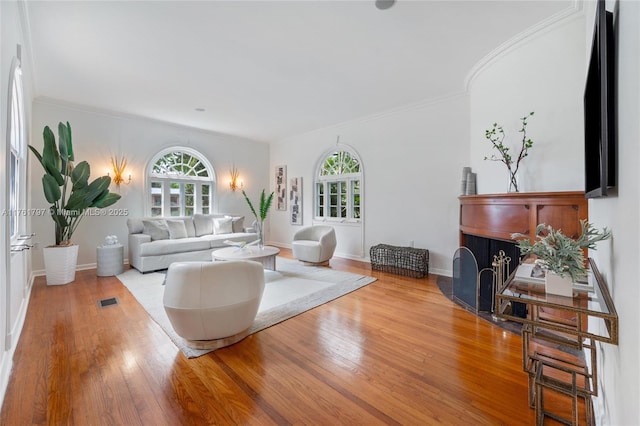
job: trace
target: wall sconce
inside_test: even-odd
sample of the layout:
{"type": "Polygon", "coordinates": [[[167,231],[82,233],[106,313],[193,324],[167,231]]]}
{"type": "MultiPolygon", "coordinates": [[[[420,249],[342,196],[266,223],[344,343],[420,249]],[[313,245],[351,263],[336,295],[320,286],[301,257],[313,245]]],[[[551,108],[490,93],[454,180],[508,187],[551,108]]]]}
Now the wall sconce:
{"type": "MultiPolygon", "coordinates": [[[[130,174],[128,175],[128,179],[126,182],[124,177],[123,177],[125,169],[127,165],[127,162],[123,155],[121,158],[111,156],[111,165],[114,175],[112,182],[119,188],[122,183],[129,184],[132,180],[132,175],[130,174]]],[[[109,176],[109,173],[106,174],[109,176]]]]}
{"type": "Polygon", "coordinates": [[[233,167],[230,172],[230,179],[229,183],[230,189],[234,192],[239,189],[242,190],[244,186],[242,180],[239,180],[239,173],[236,167],[233,167]]]}

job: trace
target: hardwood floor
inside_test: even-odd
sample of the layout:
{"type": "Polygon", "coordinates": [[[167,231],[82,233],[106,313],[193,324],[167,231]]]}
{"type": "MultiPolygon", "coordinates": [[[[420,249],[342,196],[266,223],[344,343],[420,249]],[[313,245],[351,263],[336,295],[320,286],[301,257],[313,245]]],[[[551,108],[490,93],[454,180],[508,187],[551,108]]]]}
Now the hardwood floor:
{"type": "MultiPolygon", "coordinates": [[[[47,287],[42,276],[35,281],[27,317],[14,359],[14,367],[0,417],[1,425],[51,424],[106,425],[293,424],[398,424],[513,425],[534,423],[534,412],[527,404],[527,377],[521,366],[521,338],[467,312],[440,294],[433,275],[426,279],[413,279],[374,271],[365,263],[333,258],[330,267],[378,277],[377,281],[356,291],[247,338],[237,344],[195,359],[187,360],[115,277],[96,278],[94,270],[78,272],[74,284],[47,287]],[[97,301],[116,296],[120,304],[100,309],[97,301]]],[[[290,257],[290,250],[282,249],[283,256],[290,257]]]]}

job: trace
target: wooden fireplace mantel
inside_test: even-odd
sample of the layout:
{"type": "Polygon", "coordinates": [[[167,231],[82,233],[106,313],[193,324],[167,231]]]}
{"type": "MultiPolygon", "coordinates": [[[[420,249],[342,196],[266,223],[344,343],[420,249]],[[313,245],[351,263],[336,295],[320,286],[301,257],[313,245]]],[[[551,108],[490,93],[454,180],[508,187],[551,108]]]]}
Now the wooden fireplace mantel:
{"type": "Polygon", "coordinates": [[[584,193],[579,190],[569,192],[534,192],[472,195],[460,196],[460,245],[464,246],[465,235],[473,235],[493,239],[512,241],[511,233],[521,233],[527,235],[533,242],[536,226],[541,223],[549,224],[555,229],[560,229],[567,235],[577,238],[580,233],[580,220],[588,218],[588,203],[584,193]]]}

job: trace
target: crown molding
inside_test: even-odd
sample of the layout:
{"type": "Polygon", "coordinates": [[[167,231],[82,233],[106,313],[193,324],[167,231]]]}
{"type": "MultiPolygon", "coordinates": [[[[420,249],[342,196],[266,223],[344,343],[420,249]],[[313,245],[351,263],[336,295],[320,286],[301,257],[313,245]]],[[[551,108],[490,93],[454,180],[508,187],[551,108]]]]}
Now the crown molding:
{"type": "Polygon", "coordinates": [[[494,63],[514,50],[520,47],[523,43],[528,42],[532,39],[543,35],[578,18],[582,18],[584,14],[583,0],[573,0],[573,4],[562,11],[537,24],[518,34],[514,37],[499,46],[479,61],[466,76],[464,88],[468,93],[476,78],[487,68],[494,63]]]}

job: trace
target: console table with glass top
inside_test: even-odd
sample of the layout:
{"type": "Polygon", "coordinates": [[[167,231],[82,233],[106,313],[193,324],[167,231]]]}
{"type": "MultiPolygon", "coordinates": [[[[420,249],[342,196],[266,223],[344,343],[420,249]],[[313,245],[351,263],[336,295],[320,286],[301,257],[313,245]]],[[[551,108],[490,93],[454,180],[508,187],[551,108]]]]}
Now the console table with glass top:
{"type": "Polygon", "coordinates": [[[496,314],[501,318],[523,323],[522,335],[523,347],[523,370],[529,374],[529,404],[536,409],[536,416],[540,424],[546,416],[564,421],[555,414],[545,411],[543,398],[545,388],[572,397],[572,419],[567,421],[573,424],[578,424],[578,398],[584,398],[587,423],[593,423],[591,396],[597,395],[597,365],[595,341],[618,344],[618,315],[607,287],[593,260],[589,259],[588,285],[574,291],[573,297],[565,297],[546,293],[544,283],[534,283],[517,280],[514,273],[496,293],[496,314]],[[585,348],[590,355],[591,363],[581,363],[567,357],[549,353],[544,350],[545,342],[567,349],[568,354],[572,350],[582,352],[585,348]],[[509,308],[513,301],[527,305],[527,316],[523,318],[513,315],[509,308]]]}

